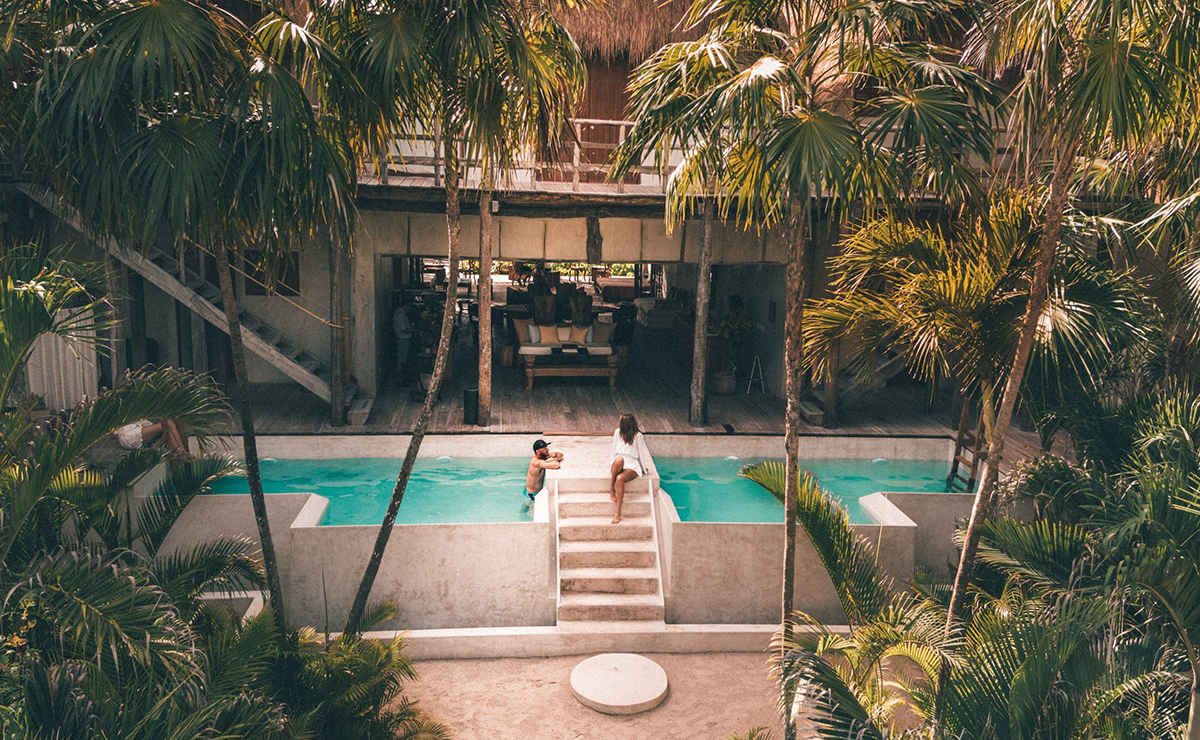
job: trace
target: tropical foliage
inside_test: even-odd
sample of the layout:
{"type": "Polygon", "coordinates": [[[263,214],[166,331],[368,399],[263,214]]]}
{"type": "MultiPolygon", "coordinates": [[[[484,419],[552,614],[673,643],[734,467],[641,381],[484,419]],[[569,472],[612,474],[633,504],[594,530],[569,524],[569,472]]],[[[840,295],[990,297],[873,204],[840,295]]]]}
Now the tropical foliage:
{"type": "MultiPolygon", "coordinates": [[[[1133,456],[1110,472],[1125,483],[1120,492],[1088,478],[1093,473],[1107,478],[1109,472],[1048,459],[1031,466],[1009,486],[1012,496],[1037,498],[1045,519],[996,519],[985,524],[979,555],[986,565],[977,571],[961,635],[945,636],[946,591],[919,586],[898,589],[880,571],[872,545],[856,534],[843,507],[806,476],[797,494],[799,520],[838,592],[848,628],[831,629],[800,612],[792,616],[793,629],[778,637],[774,669],[780,683],[782,707],[803,731],[820,738],[1033,737],[1103,738],[1164,738],[1184,735],[1196,668],[1190,657],[1195,623],[1193,546],[1180,541],[1200,525],[1186,503],[1194,494],[1176,498],[1169,493],[1178,476],[1159,483],[1163,458],[1187,454],[1183,445],[1151,462],[1144,452],[1175,431],[1170,425],[1144,424],[1133,438],[1133,456]]],[[[750,465],[742,472],[779,496],[784,495],[782,466],[771,462],[750,465]]],[[[1161,401],[1163,407],[1179,408],[1178,396],[1161,401]]]]}
{"type": "MultiPolygon", "coordinates": [[[[574,108],[584,86],[584,66],[576,44],[542,4],[497,0],[480,2],[453,1],[441,3],[399,3],[362,9],[373,21],[364,28],[373,37],[370,46],[396,52],[380,56],[392,79],[405,82],[407,95],[396,102],[410,115],[405,121],[410,130],[436,131],[441,138],[448,242],[448,285],[457,285],[460,253],[462,159],[483,164],[485,201],[500,173],[524,147],[539,150],[557,145],[567,116],[574,108]]],[[[345,625],[346,633],[357,632],[414,465],[438,399],[449,353],[454,320],[456,293],[447,291],[433,371],[388,507],[345,625]]],[[[490,209],[485,207],[485,219],[490,219],[490,209]]]]}
{"type": "MultiPolygon", "coordinates": [[[[402,681],[416,678],[399,638],[387,644],[344,636],[325,646],[308,633],[280,633],[269,608],[244,621],[232,611],[231,599],[261,589],[267,581],[255,541],[242,537],[225,537],[182,550],[172,544],[169,534],[190,502],[222,477],[244,474],[241,465],[219,456],[166,460],[154,449],[132,452],[104,466],[88,457],[122,426],[146,418],[172,418],[188,424],[202,441],[208,428],[227,416],[228,406],[207,378],[169,369],[130,374],[117,386],[59,414],[35,419],[31,403],[14,395],[0,418],[0,735],[16,737],[228,738],[345,737],[444,737],[446,732],[399,696],[402,681]]],[[[0,326],[4,327],[0,372],[5,379],[19,376],[35,342],[49,336],[76,343],[94,342],[102,307],[88,287],[89,268],[64,261],[31,268],[32,249],[20,249],[0,258],[6,277],[0,288],[0,326]]],[[[369,615],[375,621],[391,615],[386,605],[369,615]]]]}
{"type": "MultiPolygon", "coordinates": [[[[1027,193],[1012,192],[993,195],[984,211],[942,223],[897,216],[869,220],[845,236],[832,263],[831,296],[809,302],[804,330],[806,362],[819,373],[826,372],[826,361],[836,343],[841,369],[868,379],[875,371],[879,352],[900,354],[911,376],[927,383],[950,378],[965,395],[976,399],[986,435],[994,429],[998,390],[1004,387],[1018,340],[1035,262],[1036,247],[1042,233],[1039,202],[1027,193]]],[[[1102,220],[1074,213],[1063,227],[1061,252],[1051,271],[1049,297],[1039,315],[1039,326],[1022,394],[1028,408],[1049,409],[1064,396],[1090,392],[1108,373],[1115,357],[1145,342],[1151,310],[1144,303],[1135,272],[1109,270],[1089,254],[1089,247],[1106,234],[1102,220]]]]}
{"type": "MultiPolygon", "coordinates": [[[[993,88],[931,41],[956,25],[952,6],[936,2],[821,3],[787,0],[694,0],[686,20],[703,31],[698,40],[667,45],[638,68],[630,84],[631,111],[636,123],[614,157],[617,174],[638,166],[649,156],[662,167],[671,149],[683,150],[683,159],[671,172],[667,196],[667,224],[679,223],[706,194],[718,193],[721,214],[759,228],[782,223],[787,247],[784,318],[785,472],[787,491],[799,485],[799,445],[805,274],[817,218],[831,217],[850,203],[873,211],[878,204],[899,205],[917,193],[934,192],[952,201],[977,196],[982,187],[976,171],[967,165],[968,158],[990,159],[993,146],[989,115],[997,99],[993,88]]],[[[791,497],[785,497],[785,539],[781,601],[784,616],[792,610],[796,514],[791,497]]],[[[695,396],[702,375],[693,378],[693,418],[704,406],[695,396]]],[[[705,234],[712,220],[705,204],[705,234]]]]}

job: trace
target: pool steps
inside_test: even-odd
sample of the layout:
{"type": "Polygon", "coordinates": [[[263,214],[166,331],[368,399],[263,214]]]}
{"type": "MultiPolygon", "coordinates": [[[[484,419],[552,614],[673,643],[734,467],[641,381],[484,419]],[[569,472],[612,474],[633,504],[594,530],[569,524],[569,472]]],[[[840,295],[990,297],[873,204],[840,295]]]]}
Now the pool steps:
{"type": "Polygon", "coordinates": [[[653,545],[649,542],[616,540],[618,541],[560,541],[559,552],[560,569],[603,567],[623,568],[628,567],[654,567],[657,560],[653,545]]]}
{"type": "Polygon", "coordinates": [[[592,540],[646,540],[651,539],[653,524],[649,516],[641,517],[623,517],[621,523],[616,525],[611,524],[611,513],[603,516],[565,517],[559,520],[559,539],[571,541],[592,540]]]}
{"type": "MultiPolygon", "coordinates": [[[[567,517],[596,516],[605,516],[612,517],[613,505],[606,491],[600,493],[572,493],[560,494],[558,510],[560,516],[567,517]]],[[[646,495],[636,496],[627,495],[623,503],[622,512],[624,517],[648,517],[650,513],[650,500],[646,495]]]]}
{"type": "Polygon", "coordinates": [[[558,481],[555,497],[557,534],[558,574],[557,620],[560,625],[569,625],[574,629],[592,630],[598,625],[663,625],[664,607],[653,508],[649,490],[631,486],[624,499],[621,524],[611,524],[613,505],[609,497],[607,479],[565,478],[558,481]]]}
{"type": "Polygon", "coordinates": [[[664,610],[661,597],[656,594],[588,594],[561,594],[558,610],[558,622],[578,620],[599,621],[659,621],[663,619],[664,610]]]}
{"type": "Polygon", "coordinates": [[[586,593],[625,593],[648,594],[656,592],[658,584],[658,570],[654,567],[587,567],[563,569],[560,573],[560,585],[563,593],[573,592],[586,593]]]}

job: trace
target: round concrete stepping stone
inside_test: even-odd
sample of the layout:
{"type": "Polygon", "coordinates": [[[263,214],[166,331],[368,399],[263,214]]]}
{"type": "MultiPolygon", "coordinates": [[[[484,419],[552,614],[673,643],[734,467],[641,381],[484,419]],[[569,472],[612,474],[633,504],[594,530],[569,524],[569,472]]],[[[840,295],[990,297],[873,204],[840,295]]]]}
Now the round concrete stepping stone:
{"type": "Polygon", "coordinates": [[[640,655],[625,653],[611,653],[598,655],[584,660],[573,669],[570,681],[574,695],[580,703],[598,712],[615,715],[626,715],[639,713],[655,708],[665,699],[668,689],[668,681],[665,672],[656,662],[640,655]]]}

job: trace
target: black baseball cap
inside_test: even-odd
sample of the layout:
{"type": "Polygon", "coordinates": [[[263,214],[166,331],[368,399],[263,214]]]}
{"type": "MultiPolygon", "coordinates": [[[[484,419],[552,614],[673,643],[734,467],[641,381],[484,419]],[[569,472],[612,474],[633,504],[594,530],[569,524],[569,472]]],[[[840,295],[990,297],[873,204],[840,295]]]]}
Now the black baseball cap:
{"type": "Polygon", "coordinates": [[[532,447],[535,452],[549,446],[549,443],[542,439],[539,439],[533,443],[532,447]]]}

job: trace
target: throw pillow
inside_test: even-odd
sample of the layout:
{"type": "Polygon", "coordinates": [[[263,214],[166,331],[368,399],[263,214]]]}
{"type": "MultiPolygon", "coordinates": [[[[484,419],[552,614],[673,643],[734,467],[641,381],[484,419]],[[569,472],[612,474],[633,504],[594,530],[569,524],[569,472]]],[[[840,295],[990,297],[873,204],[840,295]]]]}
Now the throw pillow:
{"type": "Polygon", "coordinates": [[[616,324],[612,323],[597,322],[593,324],[593,333],[591,341],[595,344],[607,344],[611,342],[616,326],[616,324]]]}
{"type": "Polygon", "coordinates": [[[588,334],[590,327],[588,326],[581,327],[577,326],[572,326],[570,331],[569,342],[579,344],[586,343],[588,334]]]}
{"type": "Polygon", "coordinates": [[[513,322],[519,342],[527,344],[531,342],[530,329],[530,320],[523,318],[513,319],[513,322]]]}
{"type": "Polygon", "coordinates": [[[539,343],[545,345],[554,345],[558,344],[558,336],[557,327],[552,325],[548,326],[540,325],[537,328],[539,329],[540,339],[539,343]]]}

